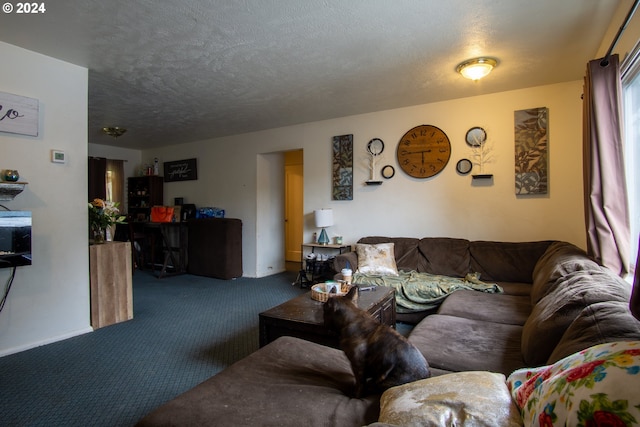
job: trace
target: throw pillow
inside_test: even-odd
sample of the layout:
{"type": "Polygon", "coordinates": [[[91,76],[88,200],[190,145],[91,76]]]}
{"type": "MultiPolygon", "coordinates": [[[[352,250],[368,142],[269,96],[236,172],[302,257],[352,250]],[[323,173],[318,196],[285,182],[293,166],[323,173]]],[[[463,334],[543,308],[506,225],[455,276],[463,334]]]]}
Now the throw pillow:
{"type": "Polygon", "coordinates": [[[447,425],[464,427],[497,426],[521,426],[520,414],[509,393],[505,380],[505,376],[501,374],[481,371],[468,371],[443,375],[387,389],[382,395],[379,422],[386,425],[409,426],[442,426],[447,425]]]}
{"type": "Polygon", "coordinates": [[[508,378],[507,383],[513,397],[521,411],[525,426],[569,425],[576,426],[604,425],[613,426],[638,425],[640,421],[640,341],[610,343],[597,345],[564,358],[552,365],[531,369],[525,368],[514,371],[508,378]]]}
{"type": "Polygon", "coordinates": [[[370,244],[363,244],[359,243],[355,245],[358,258],[358,268],[357,272],[364,274],[387,275],[398,275],[398,271],[395,260],[394,247],[394,243],[370,244]]]}

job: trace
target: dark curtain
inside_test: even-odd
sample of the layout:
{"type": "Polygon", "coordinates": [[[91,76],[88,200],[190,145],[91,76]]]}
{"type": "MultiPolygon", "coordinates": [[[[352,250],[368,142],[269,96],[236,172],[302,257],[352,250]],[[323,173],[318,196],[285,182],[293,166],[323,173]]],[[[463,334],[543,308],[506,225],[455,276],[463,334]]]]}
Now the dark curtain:
{"type": "Polygon", "coordinates": [[[607,66],[600,66],[601,59],[588,62],[585,80],[583,111],[583,159],[585,214],[587,237],[587,251],[597,261],[621,276],[625,276],[629,271],[630,247],[630,230],[622,136],[621,80],[618,55],[612,55],[607,66]]]}
{"type": "Polygon", "coordinates": [[[88,163],[88,176],[89,180],[88,185],[88,202],[96,198],[100,198],[104,200],[106,197],[106,172],[107,160],[104,158],[100,158],[90,157],[88,163]]]}

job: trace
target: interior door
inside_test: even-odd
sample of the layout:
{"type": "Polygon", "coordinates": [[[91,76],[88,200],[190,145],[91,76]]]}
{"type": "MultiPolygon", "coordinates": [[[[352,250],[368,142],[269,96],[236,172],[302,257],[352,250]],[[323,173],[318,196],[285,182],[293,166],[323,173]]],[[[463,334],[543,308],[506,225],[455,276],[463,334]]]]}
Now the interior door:
{"type": "Polygon", "coordinates": [[[287,155],[285,162],[285,261],[301,262],[301,250],[303,231],[303,175],[302,150],[291,156],[287,155]]]}

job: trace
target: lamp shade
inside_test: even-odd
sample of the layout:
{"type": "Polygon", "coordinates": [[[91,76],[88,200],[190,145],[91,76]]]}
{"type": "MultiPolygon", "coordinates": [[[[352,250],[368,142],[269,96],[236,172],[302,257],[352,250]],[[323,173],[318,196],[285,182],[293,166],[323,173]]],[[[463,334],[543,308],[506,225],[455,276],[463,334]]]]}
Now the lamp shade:
{"type": "Polygon", "coordinates": [[[317,228],[329,227],[333,225],[333,213],[332,209],[328,208],[322,208],[324,209],[315,210],[314,214],[315,216],[315,224],[317,228]]]}

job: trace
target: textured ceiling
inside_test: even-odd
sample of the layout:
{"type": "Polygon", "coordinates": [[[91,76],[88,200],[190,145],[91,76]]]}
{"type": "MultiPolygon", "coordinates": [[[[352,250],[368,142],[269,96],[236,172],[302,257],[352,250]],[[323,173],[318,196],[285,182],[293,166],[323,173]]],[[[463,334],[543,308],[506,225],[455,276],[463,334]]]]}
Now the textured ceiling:
{"type": "Polygon", "coordinates": [[[0,14],[0,40],[89,68],[89,142],[93,143],[143,149],[351,115],[501,91],[581,79],[588,60],[594,58],[613,15],[621,0],[179,0],[58,0],[45,2],[48,11],[38,15],[0,14]],[[465,80],[454,71],[460,61],[481,55],[497,57],[501,63],[488,78],[478,82],[465,80]],[[102,126],[121,126],[129,131],[116,140],[98,133],[102,126]]]}

